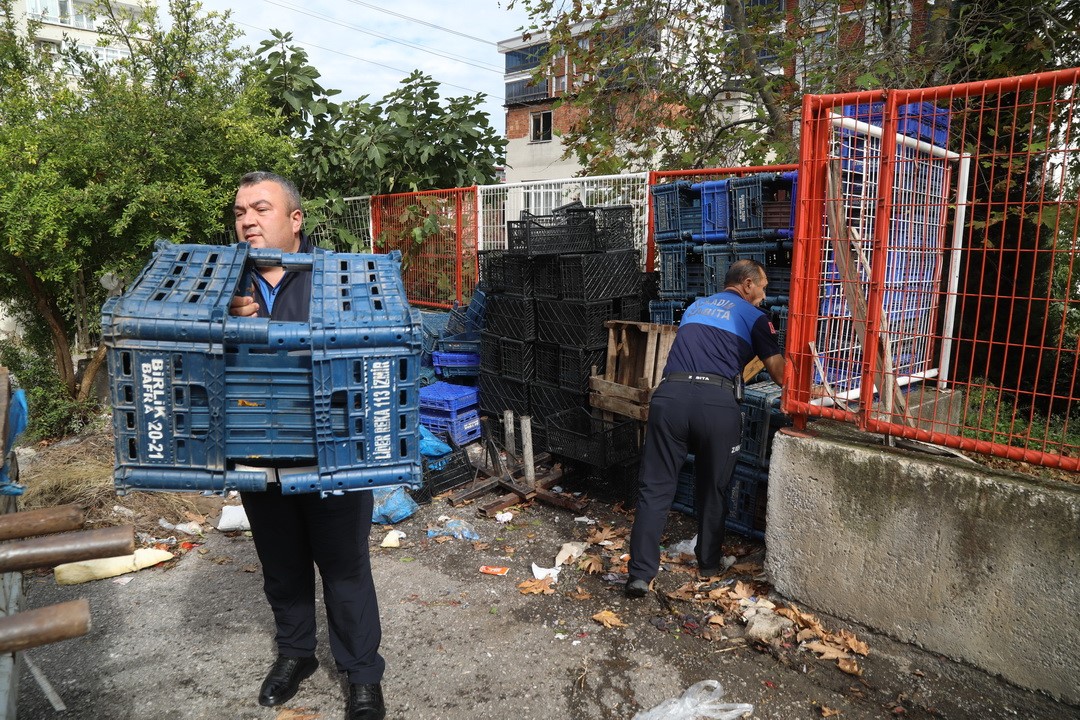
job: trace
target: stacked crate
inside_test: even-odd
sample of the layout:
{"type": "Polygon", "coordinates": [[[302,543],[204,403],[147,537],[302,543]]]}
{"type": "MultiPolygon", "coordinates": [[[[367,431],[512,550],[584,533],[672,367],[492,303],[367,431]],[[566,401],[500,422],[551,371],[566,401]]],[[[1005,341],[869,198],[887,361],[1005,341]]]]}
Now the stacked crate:
{"type": "Polygon", "coordinates": [[[364,255],[331,253],[295,254],[250,249],[246,242],[231,246],[160,244],[152,260],[124,295],[109,299],[102,310],[102,334],[109,364],[116,456],[116,490],[265,490],[267,471],[247,466],[271,465],[304,469],[281,473],[282,493],[327,492],[421,483],[418,426],[418,381],[423,339],[419,312],[409,306],[400,277],[400,254],[364,255]],[[257,266],[285,266],[312,271],[310,322],[274,322],[265,318],[229,316],[229,301],[257,266]]]}
{"type": "Polygon", "coordinates": [[[420,389],[419,396],[420,422],[435,434],[445,436],[459,447],[481,437],[477,388],[440,381],[420,389]]]}
{"type": "Polygon", "coordinates": [[[481,337],[480,411],[499,418],[506,409],[533,417],[534,446],[546,447],[546,440],[539,437],[552,418],[562,411],[588,408],[588,378],[593,367],[604,363],[607,334],[604,322],[613,319],[637,319],[641,313],[642,277],[633,234],[633,209],[629,205],[592,207],[577,205],[564,208],[549,216],[524,216],[521,220],[508,222],[508,249],[481,252],[481,282],[487,293],[486,325],[481,337]]]}
{"type": "MultiPolygon", "coordinates": [[[[784,173],[755,173],[741,177],[695,183],[682,181],[653,187],[654,235],[658,243],[660,279],[659,299],[650,304],[651,322],[678,324],[685,309],[696,299],[722,291],[729,266],[739,259],[754,259],[765,265],[768,282],[763,309],[769,314],[782,348],[786,335],[795,213],[796,172],[784,173]]],[[[742,405],[743,417],[742,450],[731,485],[731,501],[728,526],[741,532],[757,535],[763,531],[768,457],[772,434],[784,421],[778,410],[779,388],[768,382],[777,392],[768,394],[756,384],[749,387],[742,405]]],[[[681,473],[675,507],[693,513],[694,480],[692,455],[681,473]]]]}
{"type": "Polygon", "coordinates": [[[452,308],[448,314],[444,332],[435,343],[432,355],[432,363],[435,373],[445,380],[452,379],[467,384],[475,384],[480,368],[480,333],[485,321],[486,295],[480,288],[474,290],[468,305],[452,308]]]}

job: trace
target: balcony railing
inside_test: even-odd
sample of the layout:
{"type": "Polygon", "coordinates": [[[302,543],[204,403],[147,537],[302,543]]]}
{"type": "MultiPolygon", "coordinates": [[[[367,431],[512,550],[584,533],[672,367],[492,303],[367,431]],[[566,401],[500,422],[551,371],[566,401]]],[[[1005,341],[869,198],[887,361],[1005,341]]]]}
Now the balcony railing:
{"type": "Polygon", "coordinates": [[[533,84],[531,80],[522,80],[511,82],[506,84],[506,104],[509,105],[526,103],[546,99],[550,97],[548,81],[546,79],[538,83],[533,84]]]}

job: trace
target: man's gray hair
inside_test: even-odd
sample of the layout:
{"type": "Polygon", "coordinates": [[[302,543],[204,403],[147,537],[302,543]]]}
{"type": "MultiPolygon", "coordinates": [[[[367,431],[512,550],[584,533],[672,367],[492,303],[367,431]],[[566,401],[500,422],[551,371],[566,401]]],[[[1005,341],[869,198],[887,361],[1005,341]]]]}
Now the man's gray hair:
{"type": "Polygon", "coordinates": [[[738,260],[729,266],[725,279],[725,287],[733,287],[741,285],[746,279],[759,280],[765,276],[765,268],[763,264],[756,260],[747,258],[738,260]]]}
{"type": "Polygon", "coordinates": [[[280,186],[284,190],[289,205],[287,211],[291,214],[294,210],[302,209],[300,193],[294,183],[281,175],[266,171],[254,171],[245,174],[241,177],[238,187],[245,187],[265,182],[272,182],[280,186]]]}

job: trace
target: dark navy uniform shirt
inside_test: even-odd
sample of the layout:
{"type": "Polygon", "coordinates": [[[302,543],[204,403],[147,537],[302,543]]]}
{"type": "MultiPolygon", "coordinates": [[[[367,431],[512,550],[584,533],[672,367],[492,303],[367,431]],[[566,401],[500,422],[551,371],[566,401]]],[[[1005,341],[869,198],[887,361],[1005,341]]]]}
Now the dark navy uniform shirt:
{"type": "Polygon", "coordinates": [[[763,360],[781,352],[773,326],[765,313],[745,300],[735,292],[726,290],[711,296],[697,299],[684,313],[664,371],[665,375],[672,372],[690,372],[713,373],[732,379],[740,375],[746,364],[755,356],[763,360]]]}
{"type": "MultiPolygon", "coordinates": [[[[255,298],[259,305],[258,317],[268,317],[275,321],[308,322],[310,313],[311,283],[312,274],[308,270],[291,270],[284,273],[276,287],[271,286],[260,276],[254,281],[258,292],[255,298]]],[[[311,253],[315,251],[307,237],[302,237],[298,253],[311,253]]]]}

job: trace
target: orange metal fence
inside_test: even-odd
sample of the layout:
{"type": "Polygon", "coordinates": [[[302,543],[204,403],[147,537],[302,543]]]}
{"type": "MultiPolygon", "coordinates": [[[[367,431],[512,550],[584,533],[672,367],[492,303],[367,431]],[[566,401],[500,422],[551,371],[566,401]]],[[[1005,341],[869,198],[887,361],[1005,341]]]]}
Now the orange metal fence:
{"type": "Polygon", "coordinates": [[[831,417],[852,422],[867,430],[1069,469],[1080,470],[1080,270],[1077,247],[1080,146],[1076,124],[1080,68],[993,81],[926,89],[805,97],[787,350],[790,360],[783,407],[802,425],[808,417],[831,417]]]}
{"type": "Polygon", "coordinates": [[[478,279],[477,230],[478,224],[477,187],[371,196],[371,208],[374,251],[381,253],[396,249],[402,251],[402,276],[407,296],[412,304],[430,307],[450,308],[456,303],[461,303],[470,297],[478,279]]]}

